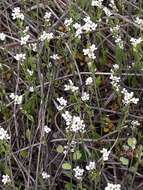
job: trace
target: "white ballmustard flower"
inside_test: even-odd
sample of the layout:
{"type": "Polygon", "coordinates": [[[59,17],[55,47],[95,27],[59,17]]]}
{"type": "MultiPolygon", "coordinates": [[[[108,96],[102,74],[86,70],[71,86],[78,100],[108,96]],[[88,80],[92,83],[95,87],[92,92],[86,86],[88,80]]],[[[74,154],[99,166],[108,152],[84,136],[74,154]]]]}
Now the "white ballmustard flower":
{"type": "Polygon", "coordinates": [[[89,94],[87,92],[83,92],[82,96],[81,97],[82,101],[88,101],[89,99],[89,94]]]}
{"type": "Polygon", "coordinates": [[[30,36],[31,35],[28,34],[24,35],[22,38],[21,36],[20,43],[22,45],[26,45],[30,37],[30,36]]]}
{"type": "Polygon", "coordinates": [[[73,22],[73,19],[71,17],[70,19],[66,19],[64,22],[64,24],[68,29],[70,27],[73,22]]]}
{"type": "Polygon", "coordinates": [[[55,60],[59,60],[60,58],[58,54],[52,54],[54,55],[50,56],[51,59],[55,60]]]}
{"type": "Polygon", "coordinates": [[[135,104],[137,104],[139,100],[139,98],[135,98],[134,96],[134,92],[128,92],[124,87],[123,90],[120,92],[123,94],[124,98],[122,102],[123,102],[123,104],[127,106],[128,105],[132,103],[135,104]]]}
{"type": "Polygon", "coordinates": [[[138,126],[140,126],[140,125],[139,121],[135,120],[131,121],[132,128],[133,126],[134,128],[138,126]]]}
{"type": "Polygon", "coordinates": [[[67,85],[66,83],[64,86],[64,90],[67,91],[77,92],[79,89],[78,87],[74,86],[73,82],[70,80],[69,79],[69,84],[67,85]]]}
{"type": "Polygon", "coordinates": [[[62,113],[62,116],[65,121],[67,126],[69,126],[71,124],[72,120],[72,115],[68,112],[70,111],[64,111],[66,112],[62,113]]]}
{"type": "Polygon", "coordinates": [[[47,134],[51,132],[51,130],[46,124],[44,127],[44,132],[47,134]]]}
{"type": "Polygon", "coordinates": [[[93,82],[93,81],[92,77],[88,77],[85,82],[85,83],[87,86],[92,84],[93,82]]]}
{"type": "Polygon", "coordinates": [[[92,4],[90,5],[95,6],[96,6],[100,8],[102,8],[102,6],[103,0],[92,0],[92,4]]]}
{"type": "Polygon", "coordinates": [[[89,58],[94,60],[96,57],[94,52],[96,51],[94,50],[98,50],[97,49],[93,43],[89,48],[85,49],[83,49],[83,51],[84,55],[89,57],[89,58]]]}
{"type": "Polygon", "coordinates": [[[74,174],[75,178],[77,178],[79,180],[81,180],[83,176],[84,170],[85,169],[83,169],[78,166],[75,166],[77,167],[72,170],[76,173],[74,174]]]}
{"type": "Polygon", "coordinates": [[[26,54],[20,53],[21,54],[17,54],[13,57],[18,61],[19,61],[23,62],[26,58],[26,54]]]}
{"type": "Polygon", "coordinates": [[[3,41],[5,40],[6,36],[2,31],[0,34],[0,40],[3,41]]]}
{"type": "Polygon", "coordinates": [[[5,186],[6,184],[11,182],[11,180],[9,176],[10,175],[5,174],[7,175],[2,175],[2,182],[5,186]]]}
{"type": "Polygon", "coordinates": [[[79,132],[84,133],[85,131],[85,125],[83,120],[78,116],[73,116],[71,125],[68,127],[67,126],[67,130],[71,130],[70,131],[75,133],[79,132]]]}
{"type": "Polygon", "coordinates": [[[10,137],[7,132],[8,131],[4,130],[0,125],[0,140],[9,140],[10,138],[10,137]]]}
{"type": "Polygon", "coordinates": [[[43,32],[39,38],[39,40],[43,42],[43,41],[48,40],[49,41],[54,38],[54,37],[53,33],[48,33],[44,31],[43,32]]]}
{"type": "Polygon", "coordinates": [[[23,96],[21,95],[16,95],[13,93],[12,92],[9,96],[13,101],[14,99],[14,104],[16,104],[20,105],[22,102],[23,96]]]}
{"type": "Polygon", "coordinates": [[[86,32],[88,32],[95,31],[97,27],[97,24],[93,23],[95,22],[92,22],[90,17],[89,16],[83,19],[85,23],[82,27],[82,29],[86,32]]]}
{"type": "Polygon", "coordinates": [[[86,165],[86,170],[91,171],[95,169],[96,168],[95,163],[94,161],[90,161],[88,165],[86,165]]]}
{"type": "Polygon", "coordinates": [[[18,19],[24,20],[24,15],[25,14],[21,13],[20,7],[17,7],[13,9],[12,14],[12,18],[13,20],[18,19]]]}
{"type": "Polygon", "coordinates": [[[82,24],[76,23],[74,24],[73,25],[73,26],[76,30],[75,37],[81,38],[81,34],[83,33],[83,29],[81,25],[82,24]]]}
{"type": "Polygon", "coordinates": [[[143,40],[140,36],[139,38],[131,38],[130,41],[133,46],[133,47],[137,48],[135,47],[140,44],[143,40]]]}
{"type": "Polygon", "coordinates": [[[32,86],[30,86],[29,89],[30,92],[34,92],[34,87],[32,86]]]}
{"type": "Polygon", "coordinates": [[[49,179],[50,177],[50,176],[47,172],[43,171],[42,174],[42,178],[45,179],[49,179]]]}
{"type": "Polygon", "coordinates": [[[106,187],[105,186],[105,190],[121,190],[121,185],[120,184],[116,184],[108,183],[106,187]]]}
{"type": "Polygon", "coordinates": [[[103,161],[107,161],[110,153],[110,151],[109,151],[105,148],[104,148],[100,151],[102,154],[103,161]]]}
{"type": "Polygon", "coordinates": [[[31,76],[32,76],[34,72],[32,71],[34,70],[27,69],[27,73],[31,76]]]}
{"type": "Polygon", "coordinates": [[[143,19],[141,19],[138,17],[136,17],[135,22],[137,24],[142,27],[143,27],[143,19]]]}
{"type": "Polygon", "coordinates": [[[67,106],[67,100],[66,100],[62,97],[59,98],[57,98],[57,100],[60,105],[58,106],[57,107],[57,108],[59,111],[65,109],[63,108],[67,106]]]}
{"type": "Polygon", "coordinates": [[[52,14],[50,13],[52,12],[45,12],[44,18],[46,22],[49,22],[52,14]]]}

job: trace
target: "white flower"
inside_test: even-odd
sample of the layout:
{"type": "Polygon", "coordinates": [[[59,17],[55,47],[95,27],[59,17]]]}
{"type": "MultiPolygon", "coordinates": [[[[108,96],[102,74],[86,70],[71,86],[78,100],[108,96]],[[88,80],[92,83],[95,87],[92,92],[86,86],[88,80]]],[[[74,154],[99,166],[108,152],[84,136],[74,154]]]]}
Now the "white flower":
{"type": "Polygon", "coordinates": [[[59,54],[52,54],[54,55],[50,56],[51,59],[56,60],[60,59],[61,58],[57,55],[59,54]]]}
{"type": "Polygon", "coordinates": [[[9,97],[13,100],[14,100],[14,104],[18,104],[18,105],[22,103],[23,96],[22,95],[18,96],[20,95],[16,95],[13,93],[11,93],[9,97]]]}
{"type": "Polygon", "coordinates": [[[142,27],[143,25],[143,19],[141,19],[138,17],[136,17],[135,22],[137,24],[142,27]]]}
{"type": "Polygon", "coordinates": [[[105,7],[103,9],[106,15],[106,16],[110,17],[113,13],[111,12],[109,8],[105,7]]]}
{"type": "Polygon", "coordinates": [[[67,130],[71,130],[70,131],[75,133],[79,132],[84,133],[85,131],[85,125],[83,120],[78,116],[73,116],[71,124],[71,126],[67,127],[67,130]]]}
{"type": "Polygon", "coordinates": [[[64,22],[64,24],[68,29],[69,25],[70,27],[73,22],[73,19],[71,17],[70,19],[66,19],[64,22]]]}
{"type": "Polygon", "coordinates": [[[81,25],[82,24],[76,23],[72,26],[76,29],[75,37],[81,38],[81,34],[83,33],[83,29],[81,25]]]}
{"type": "Polygon", "coordinates": [[[34,87],[32,86],[30,86],[29,89],[30,92],[34,92],[34,87]]]}
{"type": "Polygon", "coordinates": [[[103,0],[92,0],[92,4],[90,5],[95,6],[96,6],[100,8],[102,7],[102,4],[103,0]]]}
{"type": "Polygon", "coordinates": [[[108,183],[106,188],[105,186],[105,190],[121,190],[121,185],[119,184],[115,184],[109,183],[108,183]]]}
{"type": "Polygon", "coordinates": [[[74,85],[72,81],[70,79],[69,81],[69,85],[64,85],[64,90],[67,91],[71,90],[73,92],[77,92],[79,88],[75,86],[74,85]]]}
{"type": "Polygon", "coordinates": [[[97,49],[94,44],[92,45],[88,48],[87,49],[83,49],[84,56],[85,55],[87,55],[89,58],[94,60],[96,57],[94,53],[95,49],[96,51],[97,49]]]}
{"type": "Polygon", "coordinates": [[[58,111],[59,110],[62,110],[66,105],[67,107],[67,100],[66,100],[62,97],[58,98],[57,99],[58,103],[59,101],[60,106],[57,106],[58,111]]]}
{"type": "Polygon", "coordinates": [[[6,36],[2,31],[0,34],[0,40],[3,41],[5,40],[6,36]]]}
{"type": "Polygon", "coordinates": [[[137,104],[139,100],[139,99],[134,97],[134,92],[128,92],[125,88],[120,92],[124,95],[123,104],[125,105],[129,105],[130,103],[137,104]]]}
{"type": "Polygon", "coordinates": [[[83,19],[85,22],[85,23],[82,27],[83,30],[87,32],[90,32],[95,30],[97,26],[97,24],[95,24],[95,23],[91,21],[90,17],[89,16],[83,19]]]}
{"type": "Polygon", "coordinates": [[[28,34],[26,35],[22,37],[21,36],[20,44],[22,45],[26,45],[26,44],[28,41],[30,37],[30,35],[28,34]]]}
{"type": "Polygon", "coordinates": [[[135,47],[140,44],[143,40],[141,37],[137,39],[135,38],[131,38],[130,40],[131,44],[135,47]]]}
{"type": "Polygon", "coordinates": [[[44,31],[43,32],[40,37],[40,39],[39,37],[40,41],[45,41],[46,40],[51,41],[49,40],[53,39],[54,35],[53,37],[53,33],[48,33],[44,31]]]}
{"type": "Polygon", "coordinates": [[[45,21],[48,22],[49,22],[49,21],[51,17],[51,12],[46,12],[44,16],[45,21]]]}
{"type": "Polygon", "coordinates": [[[65,111],[65,113],[62,113],[62,116],[65,121],[67,126],[69,126],[70,125],[72,120],[72,115],[68,112],[70,111],[65,111]]]}
{"type": "Polygon", "coordinates": [[[134,120],[132,121],[131,122],[132,127],[136,127],[141,125],[140,124],[138,121],[134,120]]]}
{"type": "Polygon", "coordinates": [[[85,92],[84,91],[81,97],[82,101],[86,101],[89,100],[89,94],[85,92]]]}
{"type": "Polygon", "coordinates": [[[75,172],[74,176],[79,180],[81,180],[84,172],[84,169],[83,169],[78,166],[75,166],[77,167],[72,170],[75,172]]]}
{"type": "Polygon", "coordinates": [[[35,53],[37,50],[37,44],[36,43],[32,43],[31,46],[32,49],[35,53]]]}
{"type": "Polygon", "coordinates": [[[21,13],[20,7],[17,7],[13,9],[12,14],[12,18],[13,20],[18,19],[24,20],[24,16],[23,13],[21,13]]]}
{"type": "Polygon", "coordinates": [[[92,77],[88,77],[85,82],[87,86],[88,85],[90,85],[94,82],[93,81],[92,77]]]}
{"type": "Polygon", "coordinates": [[[91,161],[90,161],[88,165],[86,165],[86,170],[90,171],[95,169],[96,167],[95,166],[95,162],[91,161]]]}
{"type": "Polygon", "coordinates": [[[46,124],[44,127],[44,132],[48,134],[50,131],[51,133],[51,130],[46,124]]]}
{"type": "Polygon", "coordinates": [[[51,177],[49,176],[51,175],[47,174],[47,172],[43,171],[42,174],[43,179],[47,179],[51,177]]]}
{"type": "Polygon", "coordinates": [[[6,140],[10,139],[10,137],[7,132],[8,131],[4,130],[0,125],[0,140],[6,140]]]}
{"type": "Polygon", "coordinates": [[[26,58],[26,54],[20,53],[21,54],[17,54],[13,57],[18,61],[24,61],[26,58]]]}
{"type": "Polygon", "coordinates": [[[6,184],[11,182],[9,175],[5,174],[7,175],[2,175],[2,182],[5,186],[6,184]]]}
{"type": "Polygon", "coordinates": [[[107,161],[110,153],[110,151],[106,151],[108,150],[104,148],[100,151],[103,155],[103,161],[107,161]]]}
{"type": "Polygon", "coordinates": [[[27,69],[28,74],[31,76],[33,75],[33,71],[29,69],[27,69]]]}

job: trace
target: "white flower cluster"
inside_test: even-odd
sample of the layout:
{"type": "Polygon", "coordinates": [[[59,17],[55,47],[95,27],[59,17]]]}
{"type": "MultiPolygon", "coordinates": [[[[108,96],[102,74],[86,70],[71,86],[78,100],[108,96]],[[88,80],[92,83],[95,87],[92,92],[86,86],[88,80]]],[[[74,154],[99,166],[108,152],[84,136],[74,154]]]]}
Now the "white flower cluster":
{"type": "Polygon", "coordinates": [[[134,92],[128,92],[124,87],[123,90],[120,92],[124,95],[123,104],[127,106],[127,105],[132,104],[130,103],[137,104],[139,100],[139,99],[134,97],[134,92]]]}
{"type": "Polygon", "coordinates": [[[143,27],[143,19],[141,19],[138,17],[136,17],[135,22],[137,24],[141,27],[143,27]]]}
{"type": "Polygon", "coordinates": [[[86,54],[89,58],[94,60],[96,57],[94,51],[98,49],[95,47],[95,44],[92,44],[89,48],[85,49],[83,49],[83,52],[86,57],[86,54]]]}
{"type": "Polygon", "coordinates": [[[89,94],[87,92],[83,92],[82,96],[81,97],[82,101],[88,101],[89,99],[89,94]]]}
{"type": "Polygon", "coordinates": [[[48,175],[47,172],[43,171],[42,174],[42,178],[45,179],[49,179],[50,177],[49,173],[48,175]]]}
{"type": "Polygon", "coordinates": [[[2,31],[0,34],[0,40],[3,41],[5,40],[6,36],[2,31]]]}
{"type": "Polygon", "coordinates": [[[44,127],[44,131],[47,135],[50,131],[51,133],[51,128],[49,128],[46,124],[44,127]]]}
{"type": "Polygon", "coordinates": [[[20,7],[15,7],[12,12],[12,18],[13,20],[18,19],[24,20],[24,15],[25,14],[21,13],[20,7]]]}
{"type": "Polygon", "coordinates": [[[136,48],[138,44],[139,45],[143,40],[140,36],[139,38],[131,38],[130,41],[134,48],[136,48]]]}
{"type": "Polygon", "coordinates": [[[75,166],[77,167],[72,170],[75,172],[74,176],[79,180],[81,180],[83,176],[84,170],[85,169],[83,169],[78,166],[75,166]]]}
{"type": "Polygon", "coordinates": [[[85,83],[87,86],[92,84],[93,82],[93,81],[92,77],[88,77],[85,82],[85,83]]]}
{"type": "Polygon", "coordinates": [[[116,72],[119,68],[119,67],[116,63],[114,66],[113,64],[113,69],[111,69],[111,74],[110,78],[112,86],[114,87],[117,92],[119,92],[120,88],[120,84],[119,86],[120,81],[120,77],[118,77],[116,76],[116,72]]]}
{"type": "Polygon", "coordinates": [[[96,162],[90,161],[88,165],[86,165],[86,170],[91,171],[95,169],[96,168],[95,163],[96,162]]]}
{"type": "Polygon", "coordinates": [[[78,116],[72,116],[68,111],[64,111],[66,112],[62,114],[62,116],[66,123],[67,128],[65,129],[68,131],[74,132],[75,133],[79,132],[84,133],[85,131],[85,125],[83,120],[78,116]]]}
{"type": "Polygon", "coordinates": [[[66,28],[70,29],[69,28],[73,22],[73,19],[71,17],[70,19],[66,19],[64,22],[64,24],[66,27],[66,28]]]}
{"type": "Polygon", "coordinates": [[[108,183],[106,188],[105,186],[105,190],[121,190],[121,185],[119,184],[115,184],[109,183],[108,183]]]}
{"type": "Polygon", "coordinates": [[[7,175],[2,175],[2,182],[5,186],[6,184],[11,182],[11,180],[9,176],[10,175],[5,174],[7,175]]]}
{"type": "Polygon", "coordinates": [[[6,140],[10,139],[10,137],[7,132],[8,131],[4,130],[0,125],[0,140],[6,140]]]}
{"type": "Polygon", "coordinates": [[[49,22],[51,17],[51,12],[45,12],[44,18],[46,22],[49,22]]]}
{"type": "Polygon", "coordinates": [[[116,26],[110,29],[110,30],[112,33],[115,40],[115,42],[122,50],[124,47],[123,40],[121,39],[120,32],[120,27],[121,26],[117,25],[116,26]]]}
{"type": "Polygon", "coordinates": [[[133,128],[138,127],[136,126],[140,126],[140,124],[137,120],[133,120],[132,122],[131,120],[131,124],[133,128]]]}
{"type": "Polygon", "coordinates": [[[63,153],[66,154],[67,154],[68,150],[71,152],[74,152],[76,147],[77,142],[73,140],[72,140],[70,144],[68,146],[68,143],[65,147],[64,145],[64,149],[63,153]]]}
{"type": "Polygon", "coordinates": [[[104,148],[99,152],[101,152],[103,157],[103,161],[107,161],[110,153],[110,151],[109,151],[105,148],[104,148]]]}
{"type": "Polygon", "coordinates": [[[22,36],[20,41],[21,45],[26,45],[26,44],[28,41],[30,37],[29,33],[28,35],[27,33],[29,29],[29,27],[25,27],[27,28],[23,31],[23,36],[22,36]]]}
{"type": "Polygon", "coordinates": [[[9,97],[13,100],[14,100],[14,104],[18,104],[18,105],[22,103],[22,100],[23,96],[21,95],[16,95],[13,93],[11,93],[9,97]]]}
{"type": "Polygon", "coordinates": [[[50,56],[51,59],[56,60],[60,59],[61,58],[57,55],[59,54],[52,54],[54,55],[50,56]]]}
{"type": "MultiPolygon", "coordinates": [[[[73,28],[77,29],[76,30],[75,35],[75,37],[81,38],[81,34],[91,32],[96,30],[97,26],[98,25],[94,23],[88,15],[87,17],[86,17],[83,19],[84,23],[84,25],[82,25],[78,23],[73,24],[73,28]]],[[[70,26],[72,24],[66,23],[70,26]]]]}
{"type": "Polygon", "coordinates": [[[78,87],[74,86],[73,82],[70,80],[69,81],[69,85],[65,84],[64,87],[65,92],[66,91],[76,92],[80,89],[78,87]]]}
{"type": "Polygon", "coordinates": [[[48,33],[44,31],[43,32],[39,38],[39,40],[43,42],[43,41],[48,40],[49,41],[54,38],[54,37],[53,33],[48,33]]]}
{"type": "Polygon", "coordinates": [[[100,8],[102,7],[103,0],[92,0],[92,4],[90,5],[95,6],[96,6],[100,8]]]}
{"type": "Polygon", "coordinates": [[[24,53],[25,54],[21,53],[19,54],[17,54],[13,57],[18,61],[19,61],[23,62],[26,58],[26,54],[24,53]]]}
{"type": "Polygon", "coordinates": [[[65,106],[66,108],[67,104],[67,100],[66,100],[62,97],[58,98],[57,97],[57,101],[58,101],[60,105],[58,106],[57,107],[58,110],[60,111],[64,109],[65,106]]]}

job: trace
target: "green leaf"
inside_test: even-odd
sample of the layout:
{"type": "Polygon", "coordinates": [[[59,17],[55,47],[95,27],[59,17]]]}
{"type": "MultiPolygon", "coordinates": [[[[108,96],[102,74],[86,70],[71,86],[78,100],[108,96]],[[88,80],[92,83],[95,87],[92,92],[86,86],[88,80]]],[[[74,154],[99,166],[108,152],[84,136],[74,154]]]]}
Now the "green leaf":
{"type": "Polygon", "coordinates": [[[56,149],[58,153],[63,153],[64,149],[62,145],[58,145],[57,149],[56,149]]]}
{"type": "Polygon", "coordinates": [[[79,160],[82,156],[81,152],[78,150],[74,152],[73,157],[74,160],[79,160]]]}
{"type": "Polygon", "coordinates": [[[62,164],[62,168],[66,170],[70,170],[71,168],[71,164],[67,162],[66,162],[62,164]]]}
{"type": "Polygon", "coordinates": [[[120,157],[120,160],[122,164],[127,166],[129,164],[129,160],[128,159],[124,157],[120,157]]]}

